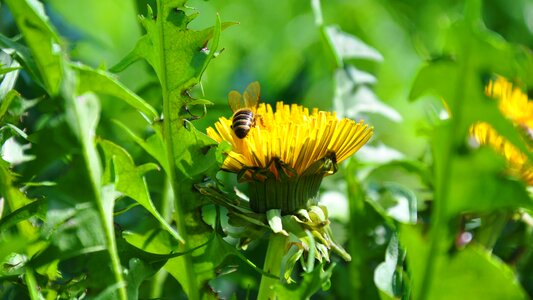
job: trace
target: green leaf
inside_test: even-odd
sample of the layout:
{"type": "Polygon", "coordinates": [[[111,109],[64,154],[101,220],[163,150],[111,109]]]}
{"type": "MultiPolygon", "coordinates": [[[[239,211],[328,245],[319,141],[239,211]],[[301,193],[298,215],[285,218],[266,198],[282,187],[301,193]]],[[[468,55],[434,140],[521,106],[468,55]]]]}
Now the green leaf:
{"type": "Polygon", "coordinates": [[[362,41],[356,37],[341,30],[336,26],[326,26],[326,32],[328,37],[333,45],[334,50],[336,51],[338,56],[344,60],[356,58],[359,59],[363,59],[375,61],[383,61],[383,56],[379,52],[366,44],[362,41]]]}
{"type": "MultiPolygon", "coordinates": [[[[526,295],[519,284],[511,269],[488,251],[475,246],[470,246],[451,255],[446,251],[435,253],[430,259],[437,261],[430,284],[428,288],[428,299],[510,299],[527,299],[526,295]]],[[[400,234],[400,239],[407,252],[407,261],[414,283],[419,288],[413,290],[415,299],[421,296],[416,293],[421,287],[423,276],[428,276],[423,271],[426,263],[425,259],[428,253],[429,247],[417,229],[413,227],[402,227],[400,234]]]]}
{"type": "Polygon", "coordinates": [[[14,225],[22,221],[27,220],[31,217],[36,215],[40,216],[44,216],[47,208],[47,203],[44,199],[40,199],[30,203],[20,208],[5,216],[0,219],[0,232],[5,232],[9,228],[14,225]]]}
{"type": "Polygon", "coordinates": [[[138,42],[133,51],[120,62],[109,70],[113,72],[119,72],[134,62],[140,59],[146,59],[154,69],[162,85],[176,96],[181,97],[174,92],[177,89],[186,90],[198,83],[201,76],[216,51],[221,30],[236,24],[235,22],[220,23],[220,19],[217,15],[217,26],[199,31],[189,29],[187,26],[197,15],[187,16],[182,9],[182,0],[175,3],[168,3],[159,8],[161,12],[156,21],[150,10],[148,17],[141,17],[141,21],[147,32],[138,42]],[[212,37],[212,42],[207,49],[208,42],[212,37]]]}
{"type": "Polygon", "coordinates": [[[288,236],[287,231],[286,233],[283,229],[281,217],[281,210],[279,209],[271,209],[266,212],[268,223],[270,227],[274,233],[281,233],[287,236],[288,236]]]}
{"type": "Polygon", "coordinates": [[[140,137],[132,131],[124,124],[117,120],[113,120],[133,141],[141,147],[149,154],[160,164],[167,174],[169,173],[168,161],[166,157],[165,147],[166,147],[162,137],[160,123],[156,123],[151,126],[155,129],[155,133],[151,135],[145,140],[140,137]]]}
{"type": "Polygon", "coordinates": [[[396,234],[391,237],[385,256],[385,261],[378,265],[374,272],[374,282],[381,292],[385,293],[391,299],[397,298],[401,297],[403,292],[402,287],[403,282],[402,273],[402,265],[404,264],[405,252],[400,246],[396,234]]]}
{"type": "MultiPolygon", "coordinates": [[[[7,112],[10,105],[13,101],[15,99],[20,95],[16,90],[10,89],[4,96],[6,97],[0,97],[1,101],[0,108],[0,119],[3,118],[6,113],[7,112]]],[[[2,88],[0,85],[0,89],[2,88]]]]}
{"type": "Polygon", "coordinates": [[[48,18],[45,14],[43,4],[35,0],[7,0],[5,1],[13,15],[19,29],[21,30],[33,56],[42,79],[48,93],[53,96],[58,95],[63,75],[63,69],[64,65],[62,55],[60,39],[48,22],[48,18]]]}
{"type": "Polygon", "coordinates": [[[4,276],[16,275],[13,273],[20,273],[22,268],[17,268],[18,266],[13,267],[14,270],[10,270],[8,261],[14,256],[14,253],[23,253],[27,246],[32,243],[24,236],[19,235],[17,236],[2,236],[0,240],[0,262],[3,266],[3,268],[0,268],[0,279],[4,276]]]}
{"type": "Polygon", "coordinates": [[[149,104],[122,84],[110,74],[102,70],[96,70],[84,65],[78,63],[70,65],[78,72],[79,80],[78,93],[82,94],[89,91],[110,95],[114,96],[121,99],[144,115],[148,122],[152,123],[159,118],[157,111],[149,104]]]}
{"type": "Polygon", "coordinates": [[[318,291],[321,289],[325,291],[328,290],[331,283],[330,280],[335,263],[333,263],[324,271],[324,264],[321,264],[315,267],[312,272],[304,273],[300,282],[292,284],[282,284],[280,283],[274,286],[275,294],[281,299],[308,299],[318,291]]]}
{"type": "MultiPolygon", "coordinates": [[[[7,66],[7,68],[0,69],[0,77],[2,80],[0,84],[0,101],[2,101],[2,111],[0,114],[0,118],[4,114],[7,109],[10,101],[6,101],[9,103],[4,103],[4,99],[10,100],[8,96],[12,91],[14,87],[17,80],[19,74],[20,64],[9,56],[4,51],[0,50],[0,66],[7,66]],[[3,76],[1,76],[2,74],[7,74],[3,76]],[[5,71],[10,70],[12,71],[5,71]]],[[[12,95],[11,98],[12,101],[12,95]]]]}
{"type": "Polygon", "coordinates": [[[362,114],[378,114],[396,122],[402,121],[402,116],[396,110],[382,102],[376,95],[365,83],[372,82],[372,78],[370,74],[363,73],[352,66],[347,66],[336,70],[335,76],[336,82],[335,88],[334,103],[335,109],[340,115],[354,119],[360,119],[362,114]]]}
{"type": "MultiPolygon", "coordinates": [[[[184,108],[195,100],[189,96],[189,90],[200,81],[201,76],[210,60],[215,56],[222,25],[218,16],[214,27],[199,31],[188,28],[188,24],[194,19],[196,15],[186,15],[184,1],[157,1],[157,19],[149,7],[147,18],[141,17],[141,21],[147,33],[138,42],[134,50],[111,70],[118,71],[138,59],[143,58],[152,66],[160,81],[163,97],[163,129],[157,125],[153,128],[156,132],[154,142],[159,142],[159,137],[164,143],[164,152],[162,156],[149,145],[137,138],[138,142],[144,144],[147,151],[159,160],[162,158],[168,162],[161,164],[171,180],[175,202],[176,213],[174,219],[180,232],[188,243],[184,246],[184,250],[190,249],[205,243],[209,239],[212,229],[202,221],[200,207],[204,202],[194,187],[194,183],[201,182],[209,171],[214,175],[217,168],[215,157],[215,142],[197,131],[187,119],[189,116],[184,108]],[[183,126],[187,121],[187,129],[183,126]]],[[[198,299],[199,287],[215,275],[213,269],[201,275],[197,274],[200,269],[196,264],[201,262],[192,262],[190,255],[182,258],[174,259],[175,263],[172,274],[176,277],[190,298],[198,299]]],[[[198,249],[192,256],[201,255],[198,249]]]]}
{"type": "Polygon", "coordinates": [[[417,222],[417,197],[411,190],[397,183],[391,182],[385,182],[375,190],[373,196],[372,193],[370,202],[374,205],[379,212],[383,212],[385,216],[387,216],[399,222],[405,223],[416,224],[417,222]]]}
{"type": "MultiPolygon", "coordinates": [[[[14,185],[15,176],[11,172],[9,169],[9,165],[4,160],[0,160],[0,193],[5,199],[11,210],[15,211],[28,205],[32,202],[23,192],[16,187],[14,185]]],[[[19,231],[29,239],[35,238],[37,233],[37,229],[27,220],[22,221],[17,218],[13,220],[17,220],[19,231]]]]}
{"type": "Polygon", "coordinates": [[[159,270],[154,268],[142,260],[137,258],[131,258],[128,263],[128,272],[125,278],[127,282],[128,299],[139,299],[139,289],[144,280],[152,276],[159,270]]]}
{"type": "MultiPolygon", "coordinates": [[[[99,193],[100,188],[101,176],[102,171],[98,155],[94,143],[94,137],[99,118],[100,110],[100,105],[98,100],[94,94],[86,94],[79,96],[75,96],[73,87],[67,84],[64,89],[71,89],[62,91],[65,98],[66,117],[73,133],[78,139],[82,146],[82,152],[84,156],[92,186],[95,193],[99,193]]],[[[75,80],[70,75],[68,80],[75,80]]],[[[107,217],[112,219],[112,214],[107,217]]]]}
{"type": "Polygon", "coordinates": [[[423,67],[418,73],[410,93],[410,99],[415,99],[426,93],[431,92],[437,94],[449,105],[452,125],[449,129],[454,131],[447,143],[455,145],[462,142],[471,124],[480,121],[484,121],[490,124],[533,161],[533,156],[510,121],[503,117],[497,106],[497,102],[485,96],[482,81],[483,76],[497,74],[509,78],[514,78],[518,75],[524,80],[528,80],[532,71],[533,56],[510,44],[484,28],[474,27],[463,19],[452,26],[449,33],[450,37],[447,47],[449,57],[437,60],[423,67]]]}
{"type": "MultiPolygon", "coordinates": [[[[30,76],[36,85],[46,90],[46,88],[41,78],[37,64],[29,49],[21,44],[14,41],[1,34],[0,35],[0,46],[7,49],[14,51],[15,58],[23,68],[30,76]]],[[[4,52],[7,50],[3,50],[4,52]]]]}
{"type": "Polygon", "coordinates": [[[174,156],[178,174],[178,180],[181,182],[187,182],[192,184],[200,182],[206,176],[214,178],[219,169],[216,158],[217,152],[217,143],[206,135],[193,127],[189,129],[181,127],[174,137],[175,141],[180,143],[180,147],[174,147],[175,151],[174,156]]]}
{"type": "Polygon", "coordinates": [[[12,67],[4,68],[0,68],[0,75],[2,75],[10,73],[14,71],[16,71],[22,69],[19,65],[18,67],[12,67]]]}
{"type": "Polygon", "coordinates": [[[471,154],[457,157],[453,162],[449,191],[450,195],[446,213],[451,217],[463,212],[475,212],[479,213],[505,210],[516,210],[520,208],[533,209],[533,203],[523,183],[517,180],[513,180],[504,176],[505,161],[490,149],[486,147],[471,154]]]}
{"type": "Polygon", "coordinates": [[[146,170],[145,165],[141,168],[135,166],[133,159],[125,149],[107,140],[100,140],[99,143],[103,150],[106,158],[106,172],[112,169],[114,170],[115,184],[115,189],[139,203],[155,217],[161,225],[167,231],[178,240],[183,242],[183,239],[179,235],[164,219],[156,209],[150,197],[149,190],[143,175],[146,170]]]}
{"type": "Polygon", "coordinates": [[[97,209],[90,203],[79,204],[76,208],[61,205],[50,207],[47,213],[47,220],[51,223],[47,224],[49,235],[49,245],[31,259],[30,265],[35,268],[42,268],[43,266],[51,264],[53,269],[48,269],[47,274],[52,278],[58,277],[57,270],[56,261],[61,261],[80,256],[86,254],[98,252],[105,252],[106,250],[104,233],[101,226],[94,226],[100,223],[97,209]]]}
{"type": "MultiPolygon", "coordinates": [[[[253,262],[248,259],[232,245],[228,244],[220,235],[215,232],[211,232],[214,237],[206,246],[199,249],[193,252],[193,259],[198,282],[202,283],[210,279],[214,278],[214,272],[224,261],[233,256],[238,258],[259,273],[269,277],[278,278],[266,273],[260,268],[256,266],[253,262]]],[[[180,278],[180,273],[181,265],[179,261],[171,258],[165,266],[165,270],[172,274],[175,278],[180,278]]]]}

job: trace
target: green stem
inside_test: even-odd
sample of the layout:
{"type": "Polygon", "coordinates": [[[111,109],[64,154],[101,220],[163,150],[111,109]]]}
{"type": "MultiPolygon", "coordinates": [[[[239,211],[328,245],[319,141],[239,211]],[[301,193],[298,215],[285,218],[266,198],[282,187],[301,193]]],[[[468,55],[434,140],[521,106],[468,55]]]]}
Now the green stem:
{"type": "MultiPolygon", "coordinates": [[[[428,254],[425,260],[425,267],[421,279],[420,292],[415,299],[428,299],[431,293],[435,272],[442,260],[451,234],[448,226],[449,216],[447,216],[447,205],[449,194],[449,188],[454,161],[455,157],[454,152],[457,146],[456,141],[457,132],[460,132],[460,125],[463,121],[463,105],[458,104],[464,99],[468,99],[469,95],[465,92],[469,90],[468,86],[474,84],[473,81],[476,77],[476,73],[471,65],[470,55],[473,48],[468,44],[464,44],[457,51],[465,56],[461,60],[460,70],[455,78],[455,90],[454,95],[448,99],[450,106],[455,108],[453,117],[450,121],[451,125],[443,128],[442,136],[433,137],[435,140],[440,139],[441,143],[434,143],[432,146],[435,159],[435,195],[433,203],[432,220],[429,233],[429,242],[430,244],[428,254]],[[447,147],[440,147],[441,144],[447,147]]],[[[471,9],[480,9],[479,0],[472,0],[466,3],[467,10],[464,15],[469,15],[473,13],[471,9]],[[467,4],[475,4],[471,7],[467,4]]]]}
{"type": "MultiPolygon", "coordinates": [[[[165,43],[165,37],[163,25],[164,19],[157,17],[157,23],[160,28],[159,32],[160,66],[160,80],[163,98],[163,120],[164,136],[168,166],[169,178],[171,183],[174,199],[174,208],[175,210],[174,217],[178,231],[187,244],[188,238],[188,234],[186,228],[186,221],[185,210],[180,195],[180,186],[176,172],[174,142],[173,138],[175,130],[173,131],[172,120],[170,92],[168,88],[166,75],[167,73],[166,68],[167,64],[163,50],[165,43]]],[[[186,283],[183,287],[187,292],[188,299],[195,300],[200,298],[198,286],[192,259],[192,255],[189,253],[178,258],[183,263],[185,270],[184,278],[181,283],[186,283]]],[[[164,8],[161,0],[157,1],[158,12],[160,16],[164,15],[165,8],[164,8]]],[[[186,243],[183,250],[187,252],[189,248],[186,243]]],[[[174,120],[174,122],[182,122],[179,120],[174,120]]]]}
{"type": "Polygon", "coordinates": [[[326,30],[326,26],[324,25],[322,12],[320,2],[320,0],[311,0],[311,6],[313,10],[315,20],[315,24],[318,28],[321,39],[325,47],[326,55],[335,69],[342,68],[344,64],[342,57],[340,57],[331,39],[326,30]]]}
{"type": "MultiPolygon", "coordinates": [[[[160,213],[167,223],[170,223],[172,216],[172,210],[174,198],[173,195],[172,186],[167,176],[164,185],[163,195],[163,199],[159,208],[160,213]]],[[[150,285],[150,299],[157,299],[161,298],[163,286],[165,281],[168,276],[168,272],[162,267],[151,280],[150,285]]]]}
{"type": "Polygon", "coordinates": [[[31,300],[36,300],[41,299],[40,295],[38,291],[38,286],[32,269],[28,268],[25,273],[25,281],[28,287],[29,295],[31,300]]]}
{"type": "Polygon", "coordinates": [[[476,235],[476,241],[480,244],[484,246],[487,250],[492,251],[493,248],[501,234],[502,231],[509,220],[512,214],[508,212],[499,212],[497,211],[482,217],[482,225],[476,235]]]}
{"type": "MultiPolygon", "coordinates": [[[[270,237],[264,264],[263,271],[276,276],[280,276],[281,269],[282,259],[285,253],[287,239],[288,238],[280,234],[271,234],[270,237]]],[[[263,275],[261,279],[258,296],[258,300],[276,299],[276,294],[273,288],[275,284],[279,282],[279,279],[276,279],[263,275]]]]}
{"type": "Polygon", "coordinates": [[[354,235],[350,238],[348,243],[349,251],[352,259],[348,265],[348,271],[351,294],[355,299],[365,299],[371,293],[373,293],[372,288],[374,284],[368,280],[368,275],[371,270],[367,270],[365,263],[368,249],[365,234],[366,230],[365,217],[365,206],[364,191],[361,185],[355,176],[357,167],[356,161],[352,159],[347,164],[345,179],[347,183],[347,189],[350,216],[349,231],[354,235]]]}

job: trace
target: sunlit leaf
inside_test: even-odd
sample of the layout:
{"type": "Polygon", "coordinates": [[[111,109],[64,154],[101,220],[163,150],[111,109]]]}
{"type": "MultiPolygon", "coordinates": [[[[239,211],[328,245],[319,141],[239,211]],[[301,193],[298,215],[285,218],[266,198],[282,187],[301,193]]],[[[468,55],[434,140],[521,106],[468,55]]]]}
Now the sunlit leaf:
{"type": "Polygon", "coordinates": [[[402,274],[402,267],[405,257],[405,251],[400,247],[397,236],[393,235],[388,245],[385,257],[385,261],[376,268],[374,272],[374,282],[379,289],[392,299],[395,297],[402,297],[402,284],[403,278],[401,278],[402,274]]]}
{"type": "Polygon", "coordinates": [[[159,118],[157,111],[149,104],[114,78],[107,72],[100,70],[96,70],[80,64],[73,64],[72,67],[76,69],[78,72],[80,82],[78,88],[78,92],[82,94],[88,91],[92,91],[104,94],[111,95],[123,100],[128,104],[143,114],[147,117],[148,122],[153,122],[159,118]]]}
{"type": "Polygon", "coordinates": [[[107,140],[101,140],[100,143],[107,159],[107,168],[109,169],[113,168],[114,172],[115,186],[116,190],[130,197],[139,203],[150,212],[171,235],[178,240],[184,241],[179,235],[164,219],[157,210],[152,202],[146,182],[143,176],[145,170],[141,169],[135,165],[132,158],[125,149],[107,140]]]}
{"type": "Polygon", "coordinates": [[[62,78],[64,65],[61,48],[60,39],[48,22],[48,18],[45,14],[43,4],[35,0],[26,0],[22,1],[16,0],[8,0],[6,3],[13,14],[19,28],[24,34],[24,39],[31,45],[40,45],[40,47],[29,47],[34,58],[42,79],[48,91],[51,95],[58,95],[62,78]]]}
{"type": "Polygon", "coordinates": [[[10,102],[13,98],[12,94],[9,98],[8,95],[14,92],[13,90],[18,77],[20,72],[20,65],[17,61],[13,59],[3,51],[0,50],[0,64],[2,72],[0,72],[0,77],[4,71],[4,75],[0,83],[0,100],[2,103],[0,117],[4,114],[10,102]],[[6,100],[7,104],[3,102],[6,100]],[[3,68],[4,65],[7,68],[3,68]]]}

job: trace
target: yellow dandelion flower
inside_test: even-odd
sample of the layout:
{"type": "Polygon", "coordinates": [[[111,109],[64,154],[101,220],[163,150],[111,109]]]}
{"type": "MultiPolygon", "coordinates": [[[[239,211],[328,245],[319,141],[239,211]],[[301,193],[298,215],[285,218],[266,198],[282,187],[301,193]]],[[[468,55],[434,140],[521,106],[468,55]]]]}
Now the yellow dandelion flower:
{"type": "Polygon", "coordinates": [[[356,122],[350,119],[338,119],[335,113],[320,111],[316,108],[311,110],[295,104],[288,105],[278,101],[275,112],[270,105],[261,103],[255,110],[255,122],[245,138],[239,139],[232,128],[232,120],[221,116],[214,128],[207,128],[207,134],[217,142],[227,141],[233,147],[224,162],[222,169],[239,174],[239,180],[250,182],[250,204],[253,211],[262,212],[275,208],[281,209],[284,213],[307,207],[310,201],[315,201],[323,177],[335,173],[337,164],[346,159],[353,154],[369,140],[374,130],[362,121],[356,122]]]}
{"type": "MultiPolygon", "coordinates": [[[[490,82],[486,89],[486,93],[497,100],[500,111],[518,127],[530,131],[533,127],[533,103],[528,99],[527,95],[518,88],[513,87],[513,85],[504,78],[500,77],[495,80],[490,82]]],[[[512,174],[521,177],[528,185],[533,185],[533,170],[526,156],[512,144],[503,137],[497,133],[495,129],[489,124],[484,122],[480,122],[472,126],[470,130],[471,134],[478,143],[482,145],[489,145],[505,157],[508,162],[508,171],[512,174]]]]}
{"type": "Polygon", "coordinates": [[[533,128],[533,102],[529,101],[528,96],[520,89],[515,87],[503,77],[498,77],[495,81],[491,81],[486,88],[487,95],[491,96],[498,100],[498,105],[501,112],[508,118],[518,125],[529,128],[533,128]]]}

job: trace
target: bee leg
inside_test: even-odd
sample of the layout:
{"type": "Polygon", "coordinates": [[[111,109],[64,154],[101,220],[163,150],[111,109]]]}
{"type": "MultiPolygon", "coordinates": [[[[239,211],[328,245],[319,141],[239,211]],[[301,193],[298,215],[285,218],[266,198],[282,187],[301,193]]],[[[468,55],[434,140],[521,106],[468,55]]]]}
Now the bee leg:
{"type": "Polygon", "coordinates": [[[259,119],[259,122],[261,127],[265,127],[264,120],[262,116],[263,115],[256,114],[254,120],[254,125],[258,124],[257,123],[257,119],[259,119]]]}

